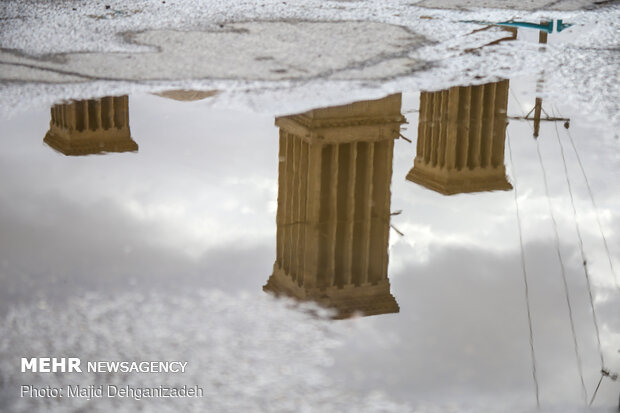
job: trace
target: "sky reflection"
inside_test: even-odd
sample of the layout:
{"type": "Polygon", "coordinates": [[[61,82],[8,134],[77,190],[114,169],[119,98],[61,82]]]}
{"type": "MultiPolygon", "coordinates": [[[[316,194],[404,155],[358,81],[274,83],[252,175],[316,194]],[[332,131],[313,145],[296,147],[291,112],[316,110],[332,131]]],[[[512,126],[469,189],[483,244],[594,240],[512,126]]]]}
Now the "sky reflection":
{"type": "MultiPolygon", "coordinates": [[[[530,281],[530,300],[542,405],[583,405],[557,251],[563,256],[587,392],[591,395],[599,376],[600,365],[564,163],[565,158],[594,292],[604,354],[610,368],[618,370],[620,334],[617,281],[611,271],[597,222],[598,216],[616,269],[620,250],[618,198],[619,158],[616,142],[608,131],[593,128],[572,108],[554,100],[544,104],[571,121],[569,130],[552,122],[542,122],[538,139],[533,139],[533,122],[511,119],[504,133],[510,144],[496,152],[484,152],[482,144],[463,153],[481,155],[458,159],[489,159],[491,168],[500,168],[501,188],[495,185],[449,191],[406,178],[426,153],[418,135],[419,117],[439,128],[437,142],[445,146],[450,142],[446,122],[463,120],[449,109],[451,91],[431,93],[445,100],[446,112],[431,120],[420,104],[428,101],[415,92],[398,95],[397,114],[405,114],[409,124],[396,131],[414,142],[396,139],[383,188],[388,190],[387,210],[375,215],[376,203],[370,203],[371,218],[402,210],[378,226],[389,239],[376,256],[385,258],[387,290],[395,299],[401,312],[344,321],[341,325],[347,335],[345,347],[333,351],[335,362],[329,373],[345,388],[356,393],[379,390],[398,401],[502,406],[534,404],[527,322],[514,192],[517,188],[526,268],[530,281]],[[560,238],[556,241],[543,180],[543,166],[549,185],[549,198],[560,238]],[[597,206],[595,211],[576,154],[583,165],[597,206]]],[[[132,139],[139,145],[138,151],[93,156],[66,156],[41,143],[49,128],[50,112],[42,109],[5,121],[5,150],[0,155],[0,201],[0,308],[3,313],[18,304],[47,300],[58,302],[87,291],[181,291],[197,287],[260,294],[278,258],[278,179],[283,162],[275,117],[206,107],[203,101],[178,101],[151,95],[129,96],[127,110],[132,139]]],[[[504,101],[487,115],[498,125],[522,113],[523,106],[534,106],[534,79],[511,79],[502,92],[504,101]]],[[[604,380],[596,400],[603,405],[615,405],[618,385],[604,380]]],[[[504,144],[502,127],[488,143],[504,144]]],[[[457,148],[459,134],[476,128],[454,129],[457,148]]],[[[475,88],[461,88],[458,93],[474,93],[475,88]]],[[[328,117],[331,109],[314,110],[328,117]]],[[[320,237],[319,248],[329,245],[320,237]]],[[[361,102],[367,112],[373,105],[361,102]]],[[[318,301],[331,305],[322,295],[318,301]]]]}

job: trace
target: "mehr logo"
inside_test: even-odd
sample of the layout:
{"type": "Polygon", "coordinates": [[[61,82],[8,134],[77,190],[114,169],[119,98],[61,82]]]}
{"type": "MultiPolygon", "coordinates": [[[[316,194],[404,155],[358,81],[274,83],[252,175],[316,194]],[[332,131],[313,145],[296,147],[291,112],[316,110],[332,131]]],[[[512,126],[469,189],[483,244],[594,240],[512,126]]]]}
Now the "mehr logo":
{"type": "Polygon", "coordinates": [[[69,358],[43,357],[39,358],[35,357],[33,358],[21,358],[21,372],[23,373],[28,371],[33,372],[47,373],[66,372],[82,372],[80,365],[80,358],[69,358]]]}

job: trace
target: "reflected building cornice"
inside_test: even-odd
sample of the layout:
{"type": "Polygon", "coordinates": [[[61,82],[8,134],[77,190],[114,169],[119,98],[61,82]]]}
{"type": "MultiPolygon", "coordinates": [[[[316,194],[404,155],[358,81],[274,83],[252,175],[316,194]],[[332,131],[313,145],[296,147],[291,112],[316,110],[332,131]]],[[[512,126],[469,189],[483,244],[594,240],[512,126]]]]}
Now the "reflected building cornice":
{"type": "Polygon", "coordinates": [[[272,274],[263,289],[270,292],[313,301],[337,311],[336,318],[344,318],[356,313],[368,315],[398,312],[399,307],[391,292],[387,273],[393,143],[400,133],[400,125],[406,121],[400,112],[402,96],[398,94],[381,99],[313,110],[300,114],[275,118],[280,137],[276,259],[272,274]]]}
{"type": "Polygon", "coordinates": [[[154,95],[173,100],[184,102],[189,102],[201,100],[211,97],[217,94],[219,92],[216,90],[201,91],[199,90],[176,89],[174,90],[168,90],[156,93],[154,95]]]}

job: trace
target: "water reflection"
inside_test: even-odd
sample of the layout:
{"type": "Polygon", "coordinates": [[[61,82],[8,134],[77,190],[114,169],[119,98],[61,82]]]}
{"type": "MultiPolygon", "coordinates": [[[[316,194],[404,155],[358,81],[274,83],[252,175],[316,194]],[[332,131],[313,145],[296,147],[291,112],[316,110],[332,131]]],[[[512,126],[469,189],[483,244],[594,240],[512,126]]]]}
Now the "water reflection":
{"type": "Polygon", "coordinates": [[[118,96],[76,101],[70,103],[54,105],[51,109],[51,115],[50,128],[43,141],[57,151],[68,156],[75,156],[113,152],[129,152],[138,150],[138,145],[131,137],[129,121],[128,96],[118,96]]]}
{"type": "MultiPolygon", "coordinates": [[[[279,182],[276,214],[276,137],[272,119],[222,111],[206,112],[203,105],[182,104],[148,96],[132,100],[132,127],[159,149],[133,157],[113,157],[98,165],[93,157],[68,163],[48,150],[35,160],[46,166],[22,170],[17,155],[15,164],[5,161],[4,180],[3,234],[7,234],[0,263],[5,306],[22,296],[51,296],[49,285],[63,291],[74,285],[87,290],[126,289],[128,279],[140,290],[157,286],[171,296],[170,284],[213,289],[248,289],[260,295],[266,276],[255,268],[269,268],[275,255],[274,269],[263,290],[317,302],[337,310],[337,317],[395,313],[399,315],[363,319],[375,329],[345,348],[350,358],[338,357],[335,369],[346,373],[344,381],[365,391],[380,388],[414,402],[427,396],[441,400],[497,396],[500,404],[522,396],[525,404],[533,404],[525,302],[522,292],[514,197],[516,190],[527,195],[517,199],[523,212],[526,265],[531,276],[533,325],[543,404],[580,397],[562,287],[558,282],[554,247],[563,249],[574,312],[589,397],[599,378],[597,352],[576,240],[569,203],[559,206],[565,177],[560,150],[553,139],[517,139],[529,135],[528,113],[509,125],[518,173],[511,167],[514,191],[445,198],[420,186],[445,194],[511,189],[504,160],[509,87],[519,90],[519,79],[476,85],[420,94],[417,147],[394,141],[404,120],[400,95],[276,118],[279,129],[279,182]],[[556,243],[544,232],[549,221],[545,198],[535,148],[541,144],[562,243],[556,243]],[[387,250],[391,208],[407,207],[397,224],[407,235],[387,250]],[[132,176],[132,181],[116,179],[91,191],[92,182],[111,171],[119,177],[132,176]],[[39,175],[41,169],[72,177],[67,181],[39,175]],[[21,187],[45,194],[45,198],[24,198],[21,187]],[[375,343],[373,338],[397,335],[399,343],[375,343]],[[175,133],[183,141],[174,148],[169,137],[175,133]],[[182,249],[189,245],[199,252],[191,256],[182,249]],[[239,150],[239,142],[250,145],[250,151],[239,150]],[[58,195],[49,197],[46,188],[52,188],[58,195]],[[12,182],[19,182],[20,190],[12,190],[12,182]]],[[[126,127],[125,139],[130,140],[127,96],[54,105],[49,136],[63,136],[64,154],[111,152],[105,137],[126,127]],[[87,143],[96,149],[85,153],[87,143]]],[[[606,364],[617,372],[617,306],[602,282],[595,290],[596,310],[601,316],[606,364]]],[[[596,252],[596,221],[590,208],[581,224],[594,278],[604,282],[602,247],[596,252]]],[[[610,147],[599,137],[576,142],[587,163],[607,172],[617,163],[604,158],[610,147]]],[[[592,175],[595,195],[601,196],[604,229],[618,221],[608,175],[592,175]]],[[[536,100],[533,129],[552,135],[555,125],[546,125],[541,100],[536,100]]],[[[200,92],[176,91],[159,95],[183,101],[202,99],[200,92]]],[[[605,377],[598,400],[617,400],[617,391],[605,377]]],[[[567,151],[571,179],[580,161],[567,151]]],[[[47,127],[47,114],[43,112],[44,124],[34,135],[39,139],[47,127]]],[[[576,208],[588,200],[584,186],[576,208]]],[[[264,328],[265,337],[277,337],[275,330],[264,328]]],[[[585,133],[576,116],[575,133],[585,133]]],[[[246,333],[225,319],[237,335],[246,333]]],[[[529,110],[533,98],[517,108],[529,110]]],[[[26,149],[27,139],[14,141],[26,149]]],[[[610,238],[610,247],[618,245],[617,238],[610,238]]],[[[579,180],[572,188],[579,196],[579,180]]],[[[562,136],[567,145],[573,138],[562,136]]]]}
{"type": "Polygon", "coordinates": [[[277,255],[272,274],[264,287],[265,291],[316,301],[337,311],[337,317],[342,318],[357,312],[369,315],[399,312],[399,307],[391,293],[387,274],[392,164],[394,141],[400,135],[400,125],[406,121],[401,112],[401,94],[395,94],[382,99],[312,110],[306,113],[276,118],[276,125],[280,128],[279,179],[277,218],[277,255]]]}
{"type": "Polygon", "coordinates": [[[178,101],[184,102],[202,100],[215,95],[218,93],[217,90],[202,91],[194,90],[177,89],[175,90],[169,90],[161,92],[153,93],[158,96],[178,101]]]}
{"type": "Polygon", "coordinates": [[[435,92],[420,92],[420,111],[418,127],[417,151],[413,167],[407,175],[408,180],[445,195],[472,192],[513,189],[507,179],[504,162],[509,80],[475,86],[457,87],[435,92]]]}

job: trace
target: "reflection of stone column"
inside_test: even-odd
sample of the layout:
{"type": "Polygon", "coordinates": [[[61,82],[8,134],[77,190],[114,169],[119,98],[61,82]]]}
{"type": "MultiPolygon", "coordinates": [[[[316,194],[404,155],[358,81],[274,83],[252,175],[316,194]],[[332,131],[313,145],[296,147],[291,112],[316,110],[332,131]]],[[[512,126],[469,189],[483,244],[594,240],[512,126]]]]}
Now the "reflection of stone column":
{"type": "Polygon", "coordinates": [[[443,194],[449,195],[458,193],[513,189],[506,177],[504,161],[504,146],[507,121],[507,108],[509,80],[477,86],[456,87],[436,92],[420,92],[420,113],[418,131],[417,152],[413,167],[406,178],[411,181],[443,194]]]}
{"type": "Polygon", "coordinates": [[[188,90],[182,89],[176,90],[169,90],[157,93],[155,95],[173,100],[186,102],[189,101],[195,101],[205,99],[215,95],[219,92],[217,90],[203,91],[188,90]]]}
{"type": "Polygon", "coordinates": [[[100,99],[77,101],[67,104],[54,105],[51,109],[51,117],[50,128],[43,141],[56,150],[69,156],[94,154],[106,152],[117,152],[138,151],[138,144],[131,139],[129,126],[128,99],[127,95],[118,97],[105,97],[100,99]]]}
{"type": "Polygon", "coordinates": [[[338,311],[338,317],[345,317],[357,311],[367,315],[398,312],[398,305],[391,294],[387,271],[393,142],[399,135],[400,126],[405,120],[400,112],[401,94],[374,101],[366,101],[342,106],[313,110],[302,114],[276,118],[276,125],[280,127],[279,182],[277,221],[277,255],[273,273],[263,290],[316,301],[338,311]]]}

